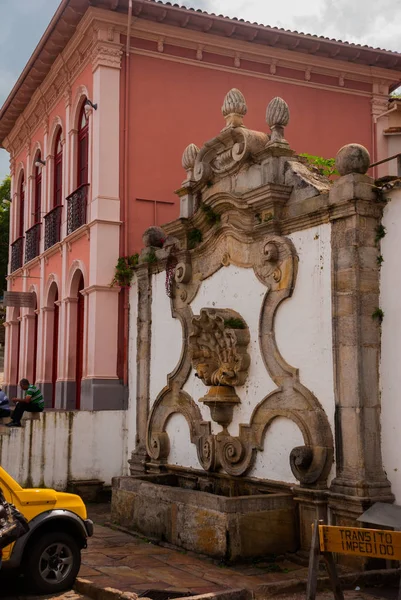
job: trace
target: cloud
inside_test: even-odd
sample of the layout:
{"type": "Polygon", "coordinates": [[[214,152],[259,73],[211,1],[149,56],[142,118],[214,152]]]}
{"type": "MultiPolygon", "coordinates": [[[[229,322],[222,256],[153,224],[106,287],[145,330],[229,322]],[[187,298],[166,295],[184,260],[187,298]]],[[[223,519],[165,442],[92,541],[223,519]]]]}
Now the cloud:
{"type": "Polygon", "coordinates": [[[286,0],[282,2],[274,2],[266,0],[183,0],[182,4],[188,7],[196,8],[232,17],[236,16],[252,22],[256,22],[266,25],[281,27],[356,43],[382,47],[401,52],[401,42],[399,34],[399,25],[401,18],[401,3],[397,0],[344,0],[308,0],[308,2],[299,2],[299,0],[286,0]]]}

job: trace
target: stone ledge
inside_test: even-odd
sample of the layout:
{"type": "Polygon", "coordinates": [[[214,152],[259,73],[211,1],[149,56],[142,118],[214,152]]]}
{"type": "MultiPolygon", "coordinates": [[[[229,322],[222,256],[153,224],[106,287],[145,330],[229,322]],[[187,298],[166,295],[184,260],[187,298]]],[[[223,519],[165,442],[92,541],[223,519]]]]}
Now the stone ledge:
{"type": "MultiPolygon", "coordinates": [[[[90,581],[78,577],[74,585],[74,590],[95,600],[136,600],[140,597],[134,592],[125,592],[112,588],[103,588],[96,585],[90,581]]],[[[252,591],[245,589],[230,590],[212,593],[190,596],[183,598],[178,598],[175,600],[253,600],[254,596],[252,591]]],[[[144,600],[149,600],[151,599],[141,597],[144,600]]],[[[152,587],[150,581],[148,586],[152,587]]]]}

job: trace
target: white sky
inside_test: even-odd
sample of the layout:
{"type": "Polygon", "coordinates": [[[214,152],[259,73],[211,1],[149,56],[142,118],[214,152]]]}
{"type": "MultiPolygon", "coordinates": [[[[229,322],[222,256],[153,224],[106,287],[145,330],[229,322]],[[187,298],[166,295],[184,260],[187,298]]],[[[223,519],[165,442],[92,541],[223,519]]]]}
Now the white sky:
{"type": "MultiPolygon", "coordinates": [[[[401,52],[401,0],[221,0],[172,0],[178,3],[231,17],[236,17],[259,23],[343,40],[401,52]]],[[[59,3],[59,0],[0,0],[0,20],[1,24],[0,51],[0,105],[3,103],[38,42],[59,3]]],[[[0,151],[0,182],[8,171],[8,154],[4,151],[0,151]]]]}

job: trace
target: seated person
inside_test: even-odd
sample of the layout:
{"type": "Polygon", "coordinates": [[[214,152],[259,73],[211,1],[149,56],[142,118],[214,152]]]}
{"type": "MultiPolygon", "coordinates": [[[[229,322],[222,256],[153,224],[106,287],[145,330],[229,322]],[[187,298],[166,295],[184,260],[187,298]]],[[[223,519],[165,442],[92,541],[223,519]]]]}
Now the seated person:
{"type": "Polygon", "coordinates": [[[0,389],[0,418],[4,418],[12,416],[11,415],[11,411],[10,407],[9,400],[6,394],[0,389]]]}
{"type": "Polygon", "coordinates": [[[34,385],[29,383],[28,379],[22,379],[20,382],[21,389],[26,393],[24,399],[14,398],[11,401],[17,404],[12,415],[12,421],[6,425],[9,427],[21,427],[21,419],[25,411],[30,412],[43,412],[44,408],[44,400],[41,391],[34,385]]]}

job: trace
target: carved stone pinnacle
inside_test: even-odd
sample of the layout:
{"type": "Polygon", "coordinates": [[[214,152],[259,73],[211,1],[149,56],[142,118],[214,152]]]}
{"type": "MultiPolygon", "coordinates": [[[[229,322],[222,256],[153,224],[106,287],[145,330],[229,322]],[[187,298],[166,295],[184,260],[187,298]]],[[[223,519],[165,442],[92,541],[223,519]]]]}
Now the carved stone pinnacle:
{"type": "Polygon", "coordinates": [[[191,143],[186,148],[183,153],[182,160],[182,167],[186,170],[188,174],[193,170],[195,163],[196,157],[199,152],[199,148],[195,144],[191,143]]]}
{"type": "Polygon", "coordinates": [[[247,107],[245,99],[242,93],[238,89],[234,88],[229,91],[225,97],[222,108],[222,113],[226,120],[226,127],[237,127],[242,126],[243,122],[243,118],[247,112],[247,107]]]}
{"type": "Polygon", "coordinates": [[[284,139],[284,127],[288,125],[290,116],[288,105],[281,97],[274,97],[268,105],[266,113],[266,121],[272,131],[271,142],[282,142],[286,143],[284,139]]]}

